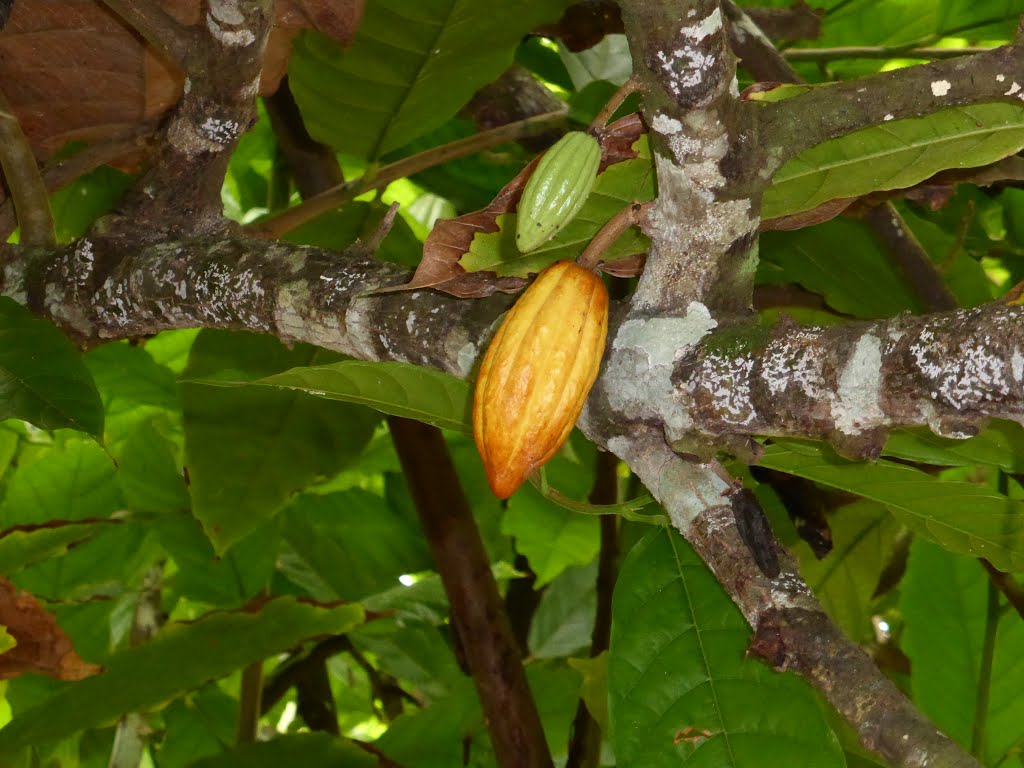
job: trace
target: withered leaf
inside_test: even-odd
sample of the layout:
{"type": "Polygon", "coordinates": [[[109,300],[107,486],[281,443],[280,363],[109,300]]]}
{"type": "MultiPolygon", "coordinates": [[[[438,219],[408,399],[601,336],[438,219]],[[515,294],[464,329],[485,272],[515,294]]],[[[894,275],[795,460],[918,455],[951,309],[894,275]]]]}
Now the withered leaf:
{"type": "MultiPolygon", "coordinates": [[[[0,37],[0,83],[37,156],[44,159],[70,141],[96,142],[133,134],[142,124],[153,124],[176,103],[182,92],[184,77],[177,68],[143,44],[143,40],[99,0],[17,0],[0,37]]],[[[275,26],[268,44],[261,86],[262,94],[274,93],[287,65],[291,41],[302,29],[316,28],[346,44],[351,41],[362,15],[363,0],[277,0],[275,26]]],[[[203,23],[204,0],[155,0],[182,25],[193,26],[203,23]]]]}
{"type": "Polygon", "coordinates": [[[0,655],[0,679],[10,679],[29,672],[47,675],[60,680],[78,680],[99,673],[102,668],[80,658],[72,645],[71,641],[58,625],[53,615],[47,611],[35,597],[28,593],[20,591],[7,579],[0,577],[0,624],[17,643],[15,647],[0,655]]]}

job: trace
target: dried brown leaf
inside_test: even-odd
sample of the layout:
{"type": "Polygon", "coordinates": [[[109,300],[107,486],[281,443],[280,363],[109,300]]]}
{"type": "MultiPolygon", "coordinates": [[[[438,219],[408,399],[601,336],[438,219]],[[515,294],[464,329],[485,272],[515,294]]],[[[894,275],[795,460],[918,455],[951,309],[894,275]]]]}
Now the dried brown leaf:
{"type": "Polygon", "coordinates": [[[100,672],[102,668],[80,658],[74,649],[70,640],[58,625],[53,615],[47,611],[35,597],[28,593],[20,591],[6,579],[0,576],[0,623],[15,640],[17,644],[14,648],[0,655],[0,679],[10,679],[29,672],[43,674],[62,680],[79,680],[100,672]]]}
{"type": "MultiPolygon", "coordinates": [[[[0,83],[38,157],[45,158],[70,141],[96,142],[132,134],[142,124],[156,120],[176,103],[182,92],[184,78],[181,71],[145,46],[140,37],[98,0],[18,0],[0,37],[0,83]]],[[[303,29],[315,28],[345,43],[350,42],[362,15],[363,0],[278,0],[276,24],[268,45],[260,91],[266,95],[275,91],[288,63],[291,39],[303,29]]],[[[202,24],[204,3],[200,0],[159,0],[166,11],[185,26],[202,24]]]]}

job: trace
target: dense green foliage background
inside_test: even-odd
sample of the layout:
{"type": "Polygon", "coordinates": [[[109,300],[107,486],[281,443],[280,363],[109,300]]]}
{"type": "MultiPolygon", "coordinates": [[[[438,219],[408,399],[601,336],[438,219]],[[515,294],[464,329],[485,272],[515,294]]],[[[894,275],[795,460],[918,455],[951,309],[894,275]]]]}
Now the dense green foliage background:
{"type": "MultiPolygon", "coordinates": [[[[619,482],[621,568],[615,589],[611,650],[590,660],[600,522],[584,501],[594,483],[595,449],[577,434],[547,469],[547,483],[578,503],[562,503],[528,484],[504,505],[490,496],[467,426],[470,384],[416,366],[345,361],[331,352],[251,334],[189,329],[78,352],[58,331],[8,299],[0,299],[0,462],[0,572],[45,603],[84,659],[104,665],[105,673],[72,683],[29,674],[0,684],[0,764],[14,766],[107,766],[119,717],[142,712],[150,730],[142,764],[161,768],[278,765],[371,766],[378,759],[347,740],[369,741],[404,768],[495,765],[476,696],[453,651],[447,607],[381,412],[441,425],[497,575],[505,587],[529,574],[540,601],[529,625],[527,669],[556,762],[565,761],[569,727],[581,695],[604,731],[604,766],[865,766],[874,764],[804,682],[744,656],[751,631],[710,572],[654,509],[622,467],[619,482]],[[294,690],[277,700],[260,721],[265,742],[235,747],[241,669],[262,659],[268,679],[325,635],[345,634],[351,644],[327,662],[342,739],[311,732],[295,713],[294,690]],[[129,642],[137,604],[157,590],[167,623],[139,646],[129,642]]],[[[953,441],[914,431],[895,435],[877,465],[854,464],[817,445],[782,441],[769,446],[762,465],[838,492],[824,497],[835,548],[820,561],[799,538],[773,488],[747,477],[780,535],[799,557],[809,584],[844,630],[866,647],[934,722],[993,767],[1024,766],[1024,622],[990,586],[978,556],[1003,570],[1024,571],[1024,435],[1017,424],[997,423],[972,440],[953,441]]],[[[562,0],[504,3],[469,0],[370,0],[355,44],[346,51],[314,32],[298,39],[288,75],[310,133],[336,150],[348,174],[468,135],[475,129],[458,110],[515,60],[542,79],[581,122],[590,119],[630,67],[621,35],[577,55],[525,34],[562,12],[562,0]]],[[[994,162],[1024,145],[1024,106],[982,105],[874,127],[807,152],[780,172],[764,206],[767,217],[804,211],[831,199],[914,185],[959,161],[972,166],[994,162]]],[[[919,302],[860,220],[841,217],[806,229],[762,236],[760,285],[798,285],[823,299],[823,308],[776,306],[763,313],[822,324],[920,311],[919,302]]],[[[966,182],[937,210],[901,199],[900,210],[964,307],[992,300],[1024,277],[1024,189],[1011,184],[981,189],[966,182]]],[[[414,266],[433,220],[482,207],[532,156],[509,145],[433,168],[304,225],[288,239],[341,249],[372,230],[391,201],[401,201],[400,217],[379,256],[414,266]]],[[[1023,7],[1013,0],[826,0],[823,33],[810,47],[995,45],[1010,39],[1023,7]]],[[[225,211],[243,223],[296,199],[268,120],[262,119],[237,147],[224,188],[225,211]]],[[[618,206],[655,194],[650,158],[644,153],[602,177],[578,228],[567,228],[541,259],[573,257],[618,206]]],[[[61,240],[73,241],[118,200],[131,178],[106,167],[62,189],[52,200],[61,240]]],[[[538,266],[517,261],[509,216],[497,234],[477,238],[463,266],[522,275],[538,266]]],[[[893,58],[798,65],[811,82],[853,77],[914,62],[893,58]]],[[[624,254],[643,242],[631,232],[624,254]]]]}

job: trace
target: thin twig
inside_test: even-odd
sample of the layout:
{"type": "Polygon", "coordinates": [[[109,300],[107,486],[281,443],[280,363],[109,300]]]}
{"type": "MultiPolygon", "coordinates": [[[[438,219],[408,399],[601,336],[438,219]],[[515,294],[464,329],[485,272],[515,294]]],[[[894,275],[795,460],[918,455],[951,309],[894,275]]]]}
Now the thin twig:
{"type": "Polygon", "coordinates": [[[237,740],[239,744],[255,742],[258,734],[258,727],[261,711],[261,701],[263,677],[263,660],[261,659],[248,665],[242,670],[241,685],[239,700],[239,717],[237,731],[237,740]]]}
{"type": "MultiPolygon", "coordinates": [[[[598,656],[609,648],[612,620],[612,600],[617,574],[618,546],[618,522],[616,516],[609,515],[600,517],[600,546],[596,587],[597,605],[591,639],[590,658],[598,656]]],[[[600,764],[602,734],[599,724],[588,709],[585,702],[580,700],[570,732],[570,740],[566,768],[597,768],[600,764]]],[[[617,458],[614,454],[603,452],[598,454],[595,482],[589,500],[593,504],[614,504],[618,499],[617,458]]]]}
{"type": "Polygon", "coordinates": [[[600,261],[601,257],[614,242],[630,227],[640,222],[651,204],[634,202],[621,210],[608,220],[590,242],[577,260],[580,265],[589,269],[596,269],[600,261]]]}
{"type": "Polygon", "coordinates": [[[187,72],[189,55],[193,47],[192,35],[189,29],[180,24],[154,0],[102,0],[102,2],[142,36],[147,43],[161,52],[171,61],[187,72]]]}
{"type": "Polygon", "coordinates": [[[278,237],[300,225],[347,203],[365,192],[386,187],[395,180],[416,174],[434,166],[519,139],[549,130],[552,124],[563,123],[567,120],[566,111],[560,110],[514,122],[418,153],[378,168],[372,178],[360,177],[308,198],[298,205],[276,215],[257,221],[247,228],[249,234],[267,237],[278,237]]]}
{"type": "Polygon", "coordinates": [[[599,131],[603,129],[628,96],[640,89],[640,84],[638,80],[631,76],[617,89],[595,117],[590,126],[590,131],[599,131]]]}
{"type": "Polygon", "coordinates": [[[998,570],[987,560],[981,559],[982,564],[988,573],[990,580],[1008,601],[1009,605],[1017,612],[1021,619],[1024,619],[1024,588],[1015,579],[1012,575],[998,570]]]}
{"type": "Polygon", "coordinates": [[[825,48],[793,48],[782,52],[785,58],[793,62],[826,62],[849,59],[926,59],[930,60],[950,58],[990,51],[991,47],[939,48],[891,48],[876,46],[853,46],[849,47],[825,48]]]}
{"type": "Polygon", "coordinates": [[[980,665],[971,742],[971,754],[981,759],[985,746],[986,729],[991,687],[996,638],[1000,615],[999,591],[990,580],[987,585],[987,605],[984,635],[980,665]]]}
{"type": "Polygon", "coordinates": [[[4,94],[0,90],[0,160],[7,186],[10,192],[21,230],[20,239],[23,244],[50,247],[56,244],[56,239],[52,214],[46,190],[41,177],[38,165],[29,143],[4,94]]]}
{"type": "MultiPolygon", "coordinates": [[[[47,193],[51,193],[74,181],[101,166],[122,158],[131,153],[140,151],[148,155],[152,149],[151,145],[143,140],[152,136],[152,126],[144,130],[87,147],[81,151],[69,157],[47,163],[41,170],[42,180],[47,193]]],[[[0,203],[0,240],[6,239],[17,225],[13,203],[9,198],[0,203]]]]}

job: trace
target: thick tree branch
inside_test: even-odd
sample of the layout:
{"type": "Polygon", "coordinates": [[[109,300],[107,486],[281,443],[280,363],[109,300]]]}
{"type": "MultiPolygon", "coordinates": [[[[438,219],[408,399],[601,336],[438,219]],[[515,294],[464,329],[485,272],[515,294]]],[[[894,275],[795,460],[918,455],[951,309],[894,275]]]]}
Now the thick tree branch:
{"type": "Polygon", "coordinates": [[[722,503],[709,507],[729,486],[707,466],[686,462],[668,447],[659,431],[640,426],[630,433],[611,438],[608,445],[631,466],[655,497],[664,505],[674,524],[711,568],[756,632],[750,650],[779,670],[790,669],[807,678],[843,716],[856,725],[863,745],[898,765],[916,768],[977,768],[977,763],[923,717],[885,676],[881,674],[870,658],[832,623],[800,577],[792,556],[783,557],[783,573],[770,580],[754,567],[737,530],[731,505],[722,503]]]}
{"type": "Polygon", "coordinates": [[[763,105],[761,135],[764,147],[773,157],[774,170],[807,148],[860,129],[895,119],[923,116],[946,108],[993,102],[1020,104],[1024,97],[1024,36],[1019,34],[1013,43],[983,53],[899,69],[849,81],[814,88],[794,98],[763,105]]]}
{"type": "MultiPolygon", "coordinates": [[[[189,54],[188,77],[181,100],[166,121],[157,149],[146,171],[122,202],[118,214],[101,221],[102,235],[122,239],[125,243],[146,244],[184,236],[226,233],[232,224],[223,218],[220,193],[230,154],[239,137],[256,119],[255,99],[259,86],[264,52],[273,17],[273,0],[216,0],[210,3],[204,25],[189,54]]],[[[132,7],[142,7],[141,2],[131,2],[132,7]]]]}

